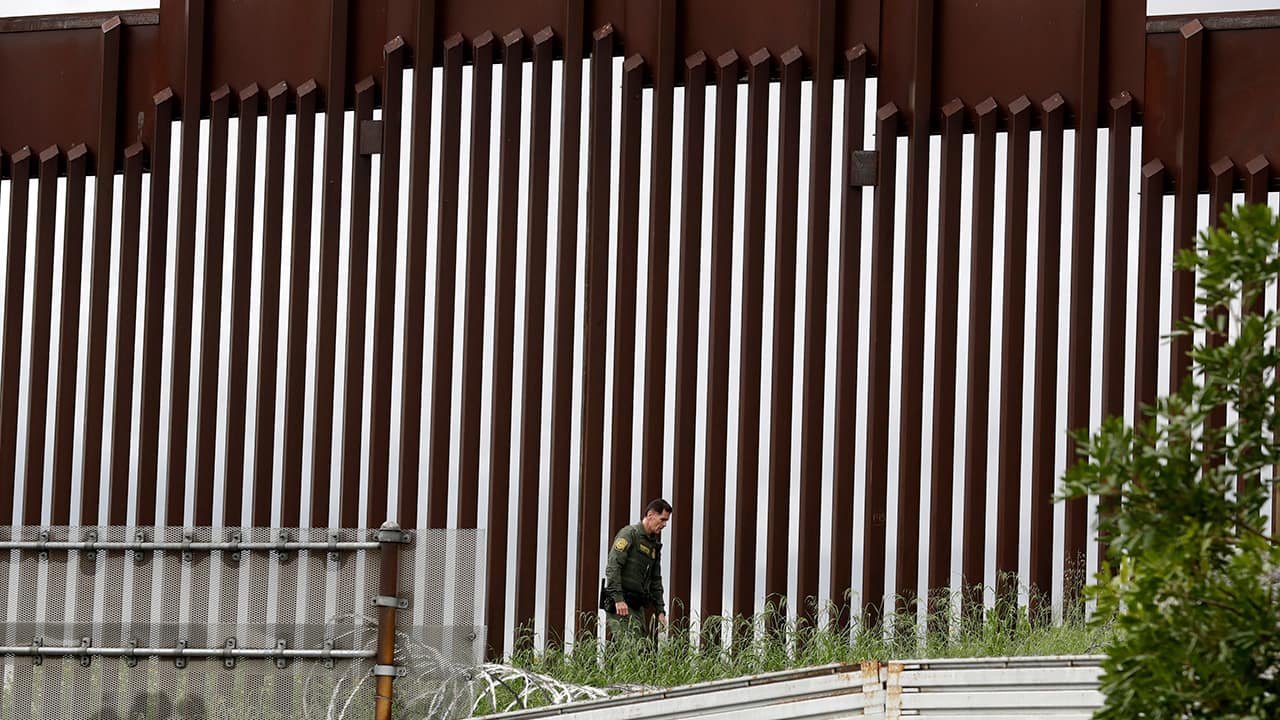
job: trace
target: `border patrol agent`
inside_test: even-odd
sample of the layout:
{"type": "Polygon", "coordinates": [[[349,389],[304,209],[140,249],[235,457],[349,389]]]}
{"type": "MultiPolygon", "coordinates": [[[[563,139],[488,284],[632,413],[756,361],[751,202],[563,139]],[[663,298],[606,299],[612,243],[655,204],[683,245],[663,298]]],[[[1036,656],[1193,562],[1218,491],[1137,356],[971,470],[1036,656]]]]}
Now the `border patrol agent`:
{"type": "Polygon", "coordinates": [[[607,625],[614,638],[627,634],[637,637],[645,637],[647,628],[643,612],[648,609],[655,613],[659,625],[665,627],[666,619],[663,585],[661,575],[661,534],[670,520],[672,507],[666,500],[658,499],[647,504],[644,518],[638,523],[624,527],[617,534],[610,548],[606,568],[605,586],[602,590],[602,607],[607,613],[607,625]]]}

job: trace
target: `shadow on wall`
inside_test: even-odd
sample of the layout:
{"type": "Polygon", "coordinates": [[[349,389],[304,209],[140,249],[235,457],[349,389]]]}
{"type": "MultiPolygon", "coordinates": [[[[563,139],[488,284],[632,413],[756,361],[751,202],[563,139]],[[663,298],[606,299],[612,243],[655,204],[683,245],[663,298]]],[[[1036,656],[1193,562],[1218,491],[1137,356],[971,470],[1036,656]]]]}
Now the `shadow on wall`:
{"type": "Polygon", "coordinates": [[[210,720],[205,703],[201,698],[186,696],[176,703],[167,695],[162,693],[140,693],[135,695],[128,711],[122,715],[119,710],[123,703],[113,702],[111,698],[104,698],[104,708],[92,720],[210,720]]]}

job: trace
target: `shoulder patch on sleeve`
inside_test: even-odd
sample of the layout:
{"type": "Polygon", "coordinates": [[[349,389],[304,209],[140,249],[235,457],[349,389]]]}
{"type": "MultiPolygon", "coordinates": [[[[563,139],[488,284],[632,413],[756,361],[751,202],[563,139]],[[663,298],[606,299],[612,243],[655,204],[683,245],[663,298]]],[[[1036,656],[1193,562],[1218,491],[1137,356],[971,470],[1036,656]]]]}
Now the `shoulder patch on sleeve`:
{"type": "Polygon", "coordinates": [[[626,538],[622,537],[618,537],[615,542],[613,546],[615,550],[621,551],[625,551],[629,544],[626,538]]]}

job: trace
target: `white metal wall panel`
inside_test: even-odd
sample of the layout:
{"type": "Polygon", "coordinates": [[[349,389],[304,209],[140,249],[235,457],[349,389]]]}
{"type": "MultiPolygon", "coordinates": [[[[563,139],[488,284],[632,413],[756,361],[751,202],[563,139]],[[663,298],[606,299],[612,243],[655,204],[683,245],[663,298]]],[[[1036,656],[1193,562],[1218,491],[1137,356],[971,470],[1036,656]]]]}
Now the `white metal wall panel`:
{"type": "Polygon", "coordinates": [[[896,718],[921,717],[936,720],[984,717],[1016,717],[1043,720],[1086,720],[1104,703],[1099,689],[1100,656],[1054,656],[1050,657],[895,661],[887,663],[867,662],[861,666],[837,665],[693,685],[669,690],[488,716],[492,720],[528,720],[551,717],[569,717],[578,720],[678,720],[689,718],[704,720],[736,718],[806,720],[821,718],[896,718]]]}

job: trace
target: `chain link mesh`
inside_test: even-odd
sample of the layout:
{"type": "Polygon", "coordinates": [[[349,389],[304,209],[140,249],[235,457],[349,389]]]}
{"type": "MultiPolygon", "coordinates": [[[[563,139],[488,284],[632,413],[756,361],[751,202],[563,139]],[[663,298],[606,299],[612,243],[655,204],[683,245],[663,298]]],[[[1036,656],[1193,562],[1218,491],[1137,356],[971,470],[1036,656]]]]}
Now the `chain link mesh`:
{"type": "MultiPolygon", "coordinates": [[[[0,551],[0,587],[3,645],[8,648],[46,647],[141,648],[236,648],[322,650],[376,650],[379,551],[243,552],[159,550],[128,551],[32,550],[0,551]]],[[[0,720],[54,719],[61,720],[270,720],[367,718],[373,714],[373,658],[350,659],[204,658],[5,655],[1,659],[0,720]]],[[[399,596],[410,599],[410,610],[398,612],[396,661],[407,673],[396,681],[395,717],[442,718],[467,716],[475,698],[473,677],[483,658],[482,598],[477,595],[485,539],[480,531],[419,531],[411,544],[398,546],[399,596]]],[[[41,541],[85,541],[96,531],[98,541],[224,541],[231,529],[183,528],[74,528],[2,527],[0,540],[41,541]]],[[[371,540],[372,531],[320,529],[288,530],[290,539],[311,542],[371,540]]],[[[272,542],[280,540],[280,529],[239,529],[243,541],[272,542]]]]}

